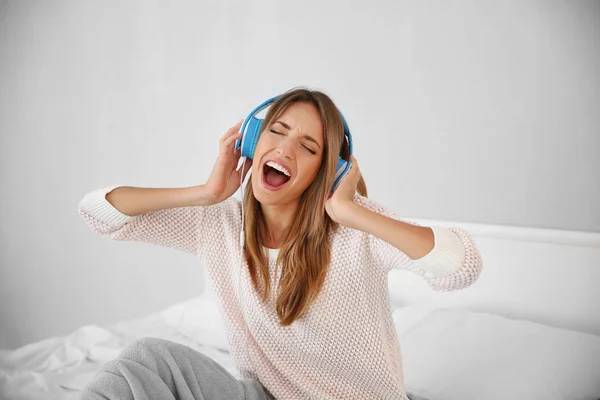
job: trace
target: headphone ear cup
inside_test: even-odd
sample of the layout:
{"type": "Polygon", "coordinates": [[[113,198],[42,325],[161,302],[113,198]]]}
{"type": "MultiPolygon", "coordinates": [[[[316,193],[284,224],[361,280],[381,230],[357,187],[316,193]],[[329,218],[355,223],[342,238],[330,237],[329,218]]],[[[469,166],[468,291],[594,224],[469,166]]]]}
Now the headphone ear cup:
{"type": "Polygon", "coordinates": [[[343,159],[340,157],[338,157],[338,164],[336,172],[334,184],[332,190],[332,192],[334,192],[342,179],[347,173],[352,163],[343,159]]]}
{"type": "Polygon", "coordinates": [[[253,117],[249,120],[244,140],[244,145],[242,151],[242,155],[253,160],[254,154],[259,137],[261,128],[264,120],[253,117]]]}

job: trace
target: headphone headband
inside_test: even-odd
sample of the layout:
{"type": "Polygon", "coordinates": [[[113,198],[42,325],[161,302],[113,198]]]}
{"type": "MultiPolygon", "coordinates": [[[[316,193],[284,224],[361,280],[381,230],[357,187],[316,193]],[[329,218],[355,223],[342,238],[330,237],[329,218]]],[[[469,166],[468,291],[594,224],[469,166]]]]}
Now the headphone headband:
{"type": "MultiPolygon", "coordinates": [[[[249,122],[254,116],[254,115],[258,113],[282,96],[281,95],[277,95],[266,100],[254,109],[245,119],[240,130],[241,133],[244,133],[247,126],[249,122]]],[[[349,154],[352,155],[353,153],[353,148],[352,137],[347,123],[342,113],[340,112],[341,117],[343,125],[344,133],[347,139],[349,148],[349,154]]]]}

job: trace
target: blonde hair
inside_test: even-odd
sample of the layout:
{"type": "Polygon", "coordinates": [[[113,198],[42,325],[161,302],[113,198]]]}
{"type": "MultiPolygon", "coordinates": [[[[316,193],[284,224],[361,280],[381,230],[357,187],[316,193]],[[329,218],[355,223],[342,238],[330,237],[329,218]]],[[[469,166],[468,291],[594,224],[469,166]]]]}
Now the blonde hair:
{"type": "MultiPolygon", "coordinates": [[[[324,139],[323,156],[321,167],[313,182],[301,195],[297,211],[285,233],[277,261],[282,267],[276,310],[282,327],[289,325],[302,316],[321,291],[330,263],[330,249],[329,234],[338,229],[338,224],[333,221],[325,211],[325,203],[333,187],[337,165],[338,155],[347,160],[349,156],[349,147],[345,138],[342,120],[339,111],[331,99],[324,93],[303,88],[293,88],[284,93],[270,106],[261,128],[261,135],[292,103],[301,102],[312,104],[317,108],[322,122],[324,139]]],[[[263,248],[267,235],[265,222],[260,205],[254,195],[250,179],[244,193],[245,232],[244,255],[247,262],[254,289],[259,293],[262,301],[267,301],[271,290],[267,252],[263,248]]],[[[367,196],[365,180],[361,177],[356,190],[363,196],[367,196]]]]}

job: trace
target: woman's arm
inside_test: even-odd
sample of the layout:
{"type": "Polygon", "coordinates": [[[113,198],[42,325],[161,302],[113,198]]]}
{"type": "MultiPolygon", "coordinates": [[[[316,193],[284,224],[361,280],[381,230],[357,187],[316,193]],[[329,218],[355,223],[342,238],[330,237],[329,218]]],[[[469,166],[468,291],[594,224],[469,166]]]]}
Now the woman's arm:
{"type": "Polygon", "coordinates": [[[346,211],[342,225],[371,234],[389,243],[407,255],[414,260],[419,259],[430,253],[434,246],[434,236],[433,231],[430,227],[419,226],[407,223],[384,216],[359,205],[355,203],[351,203],[346,211]]]}
{"type": "Polygon", "coordinates": [[[166,209],[191,206],[209,206],[215,203],[202,184],[197,186],[181,188],[147,188],[124,186],[118,187],[106,194],[106,200],[114,207],[122,213],[129,216],[135,216],[144,213],[166,209]]]}
{"type": "Polygon", "coordinates": [[[338,208],[340,217],[339,222],[343,225],[369,234],[368,248],[377,264],[386,271],[393,269],[403,269],[412,271],[422,276],[433,289],[442,291],[457,290],[471,285],[479,276],[483,265],[481,257],[475,244],[467,233],[458,228],[434,227],[424,227],[412,221],[404,221],[394,212],[370,199],[356,194],[353,203],[348,203],[342,208],[338,208]]]}
{"type": "Polygon", "coordinates": [[[439,227],[428,228],[410,221],[404,221],[395,213],[372,200],[356,193],[358,183],[361,175],[356,158],[350,155],[351,167],[334,193],[330,195],[326,203],[326,211],[333,220],[345,226],[367,233],[367,251],[371,254],[375,264],[387,271],[394,269],[404,269],[413,271],[423,277],[432,288],[443,291],[460,289],[470,285],[477,279],[482,269],[481,257],[474,243],[467,233],[460,229],[439,227]]]}
{"type": "Polygon", "coordinates": [[[201,186],[178,189],[159,189],[118,186],[114,185],[98,189],[88,193],[80,200],[78,210],[82,218],[93,231],[101,236],[115,240],[146,242],[177,249],[197,255],[202,241],[210,240],[213,232],[221,227],[204,223],[205,216],[213,202],[201,186]]]}

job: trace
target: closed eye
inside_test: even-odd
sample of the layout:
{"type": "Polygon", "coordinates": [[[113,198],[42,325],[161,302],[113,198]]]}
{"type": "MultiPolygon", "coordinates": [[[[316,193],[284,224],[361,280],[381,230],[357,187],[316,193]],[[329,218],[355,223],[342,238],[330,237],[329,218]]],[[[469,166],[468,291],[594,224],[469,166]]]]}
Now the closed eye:
{"type": "MultiPolygon", "coordinates": [[[[316,154],[316,152],[309,148],[303,145],[303,147],[307,150],[312,154],[316,154]]],[[[270,132],[273,132],[275,134],[282,135],[282,133],[275,131],[271,129],[270,132]]]]}

